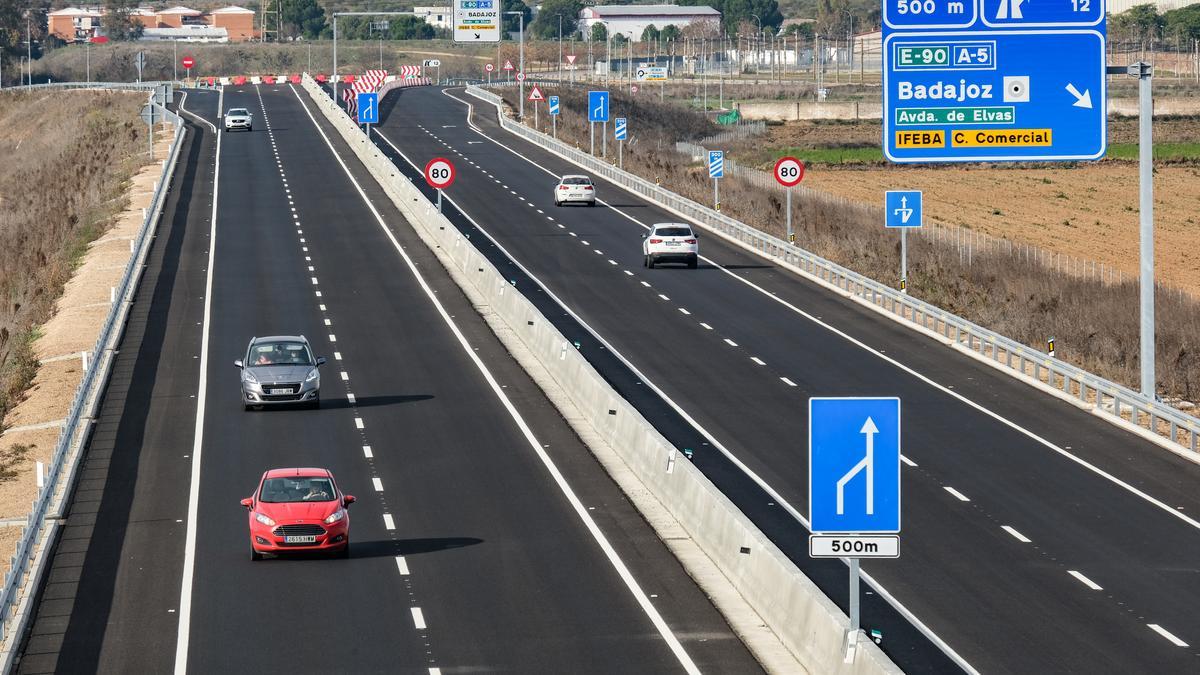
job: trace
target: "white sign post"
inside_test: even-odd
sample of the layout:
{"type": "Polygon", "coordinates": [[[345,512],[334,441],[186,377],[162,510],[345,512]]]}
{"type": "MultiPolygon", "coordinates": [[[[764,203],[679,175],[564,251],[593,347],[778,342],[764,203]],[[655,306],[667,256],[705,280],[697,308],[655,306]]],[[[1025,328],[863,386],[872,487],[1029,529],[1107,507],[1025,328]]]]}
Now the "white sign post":
{"type": "Polygon", "coordinates": [[[449,187],[455,181],[456,173],[453,165],[447,158],[435,157],[426,164],[424,171],[424,176],[428,184],[437,190],[437,207],[440,214],[442,210],[442,190],[449,187]]]}
{"type": "Polygon", "coordinates": [[[795,244],[795,237],[792,226],[791,205],[791,188],[800,183],[804,176],[805,166],[800,160],[790,156],[779,159],[776,163],[774,169],[775,179],[785,188],[786,196],[786,232],[789,243],[795,244]]]}

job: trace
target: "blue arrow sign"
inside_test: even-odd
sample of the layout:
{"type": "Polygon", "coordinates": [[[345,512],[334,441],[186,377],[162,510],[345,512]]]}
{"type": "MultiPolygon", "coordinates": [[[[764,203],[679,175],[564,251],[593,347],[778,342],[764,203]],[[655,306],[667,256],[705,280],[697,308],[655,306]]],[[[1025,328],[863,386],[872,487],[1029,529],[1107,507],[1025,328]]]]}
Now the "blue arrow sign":
{"type": "Polygon", "coordinates": [[[378,93],[367,93],[358,93],[356,98],[357,106],[357,118],[359,124],[378,124],[379,120],[378,97],[378,93]]]}
{"type": "Polygon", "coordinates": [[[896,398],[814,398],[809,399],[809,507],[811,533],[894,533],[900,531],[900,400],[896,398]]]}
{"type": "Polygon", "coordinates": [[[708,169],[710,177],[715,178],[719,178],[723,177],[724,169],[724,160],[723,151],[708,151],[708,169]]]}
{"type": "Polygon", "coordinates": [[[588,122],[607,122],[609,119],[609,92],[605,91],[588,91],[588,122]]]}
{"type": "Polygon", "coordinates": [[[615,140],[622,141],[626,140],[627,136],[627,119],[622,117],[620,118],[615,118],[614,132],[615,140]]]}
{"type": "Polygon", "coordinates": [[[889,228],[918,228],[922,226],[922,191],[885,191],[885,226],[889,228]]]}
{"type": "Polygon", "coordinates": [[[560,99],[558,95],[548,96],[548,110],[550,115],[558,115],[560,111],[560,99]]]}

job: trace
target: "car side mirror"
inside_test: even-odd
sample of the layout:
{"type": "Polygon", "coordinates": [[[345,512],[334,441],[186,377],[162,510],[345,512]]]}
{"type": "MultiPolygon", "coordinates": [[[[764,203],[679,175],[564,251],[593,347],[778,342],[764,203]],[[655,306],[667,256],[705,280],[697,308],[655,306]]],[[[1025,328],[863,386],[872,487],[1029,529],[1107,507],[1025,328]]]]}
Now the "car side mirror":
{"type": "Polygon", "coordinates": [[[641,234],[640,237],[640,238],[644,239],[647,238],[647,235],[645,234],[641,234]]]}
{"type": "Polygon", "coordinates": [[[234,365],[238,368],[240,369],[244,368],[243,360],[239,359],[234,361],[234,365]]]}
{"type": "Polygon", "coordinates": [[[324,365],[327,361],[326,357],[317,357],[316,361],[316,365],[319,366],[324,365]]]}
{"type": "Polygon", "coordinates": [[[241,505],[248,509],[253,508],[253,497],[249,497],[241,500],[241,505]]]}
{"type": "Polygon", "coordinates": [[[354,503],[357,499],[352,495],[344,495],[343,499],[343,503],[345,507],[347,507],[354,503]]]}

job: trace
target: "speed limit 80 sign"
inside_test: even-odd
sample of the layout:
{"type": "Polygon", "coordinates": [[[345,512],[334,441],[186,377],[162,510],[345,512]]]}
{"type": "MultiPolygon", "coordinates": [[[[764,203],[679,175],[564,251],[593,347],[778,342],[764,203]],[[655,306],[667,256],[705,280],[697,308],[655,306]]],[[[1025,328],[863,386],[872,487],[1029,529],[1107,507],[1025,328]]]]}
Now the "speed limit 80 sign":
{"type": "Polygon", "coordinates": [[[783,157],[778,160],[774,167],[774,178],[784,187],[792,187],[800,183],[803,179],[805,168],[804,164],[796,158],[792,157],[783,157]]]}
{"type": "Polygon", "coordinates": [[[456,175],[455,169],[452,163],[445,158],[437,157],[429,161],[424,168],[424,177],[429,185],[437,189],[443,189],[447,188],[454,182],[456,175]]]}

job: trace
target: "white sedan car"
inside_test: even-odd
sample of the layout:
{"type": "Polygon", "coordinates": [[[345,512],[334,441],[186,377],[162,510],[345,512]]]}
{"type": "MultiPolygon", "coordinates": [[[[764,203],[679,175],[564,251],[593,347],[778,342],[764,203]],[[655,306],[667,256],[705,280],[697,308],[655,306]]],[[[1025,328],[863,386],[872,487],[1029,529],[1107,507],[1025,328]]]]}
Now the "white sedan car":
{"type": "Polygon", "coordinates": [[[649,234],[643,236],[643,245],[644,265],[649,268],[654,268],[658,263],[669,262],[686,263],[689,268],[696,268],[698,263],[698,236],[688,224],[678,223],[658,223],[653,225],[649,234]]]}
{"type": "Polygon", "coordinates": [[[590,207],[594,207],[596,203],[595,187],[590,177],[583,175],[564,175],[555,187],[554,196],[554,202],[556,207],[569,203],[583,203],[590,207]]]}

